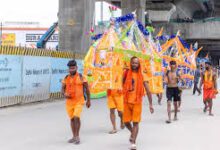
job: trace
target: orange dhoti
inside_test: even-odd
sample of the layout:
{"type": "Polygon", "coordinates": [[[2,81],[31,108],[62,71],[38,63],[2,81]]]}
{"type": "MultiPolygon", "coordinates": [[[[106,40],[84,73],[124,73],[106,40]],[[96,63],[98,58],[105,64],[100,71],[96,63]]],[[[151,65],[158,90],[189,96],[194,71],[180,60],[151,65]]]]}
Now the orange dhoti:
{"type": "Polygon", "coordinates": [[[217,91],[213,88],[213,83],[211,82],[206,82],[204,83],[203,94],[203,99],[204,101],[208,101],[208,100],[216,98],[217,91]]]}
{"type": "Polygon", "coordinates": [[[208,72],[206,71],[204,75],[204,80],[203,95],[203,100],[204,102],[212,99],[216,98],[217,91],[214,87],[214,83],[212,71],[209,76],[208,78],[208,72]]]}
{"type": "Polygon", "coordinates": [[[203,92],[203,100],[205,101],[216,98],[216,94],[217,94],[216,90],[211,88],[212,89],[204,89],[203,92]]]}

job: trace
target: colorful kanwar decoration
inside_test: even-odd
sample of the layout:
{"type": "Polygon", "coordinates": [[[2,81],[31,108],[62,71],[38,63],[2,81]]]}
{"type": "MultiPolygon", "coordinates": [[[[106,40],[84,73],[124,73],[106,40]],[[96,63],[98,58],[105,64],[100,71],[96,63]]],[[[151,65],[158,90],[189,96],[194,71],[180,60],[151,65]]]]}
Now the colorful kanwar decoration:
{"type": "MultiPolygon", "coordinates": [[[[136,47],[136,51],[131,51],[127,50],[125,51],[121,51],[125,57],[124,62],[124,63],[128,65],[125,66],[129,66],[129,63],[130,57],[134,56],[138,57],[141,61],[141,65],[143,73],[143,74],[148,80],[150,86],[150,91],[155,94],[164,92],[163,91],[163,87],[162,66],[162,58],[160,58],[156,51],[156,44],[153,40],[150,33],[147,31],[142,31],[144,27],[142,25],[139,21],[138,23],[135,19],[127,23],[127,28],[126,28],[122,31],[121,38],[121,43],[134,43],[135,47],[136,47]]],[[[121,44],[123,45],[127,46],[125,44],[121,44]]]]}
{"type": "Polygon", "coordinates": [[[106,95],[106,90],[109,89],[122,89],[122,84],[123,66],[123,62],[120,54],[114,52],[116,48],[119,49],[123,49],[122,45],[120,44],[115,45],[119,40],[119,38],[115,31],[114,27],[112,24],[111,26],[107,32],[102,36],[102,38],[95,42],[90,48],[84,60],[84,74],[87,78],[90,87],[91,93],[91,97],[93,98],[97,98],[102,97],[106,95]]]}
{"type": "Polygon", "coordinates": [[[84,60],[84,76],[86,76],[91,90],[91,98],[99,98],[105,96],[107,89],[122,89],[122,78],[124,70],[130,68],[130,58],[134,56],[138,57],[141,62],[141,67],[144,75],[148,80],[150,91],[154,94],[163,93],[163,77],[168,69],[168,65],[171,60],[175,60],[178,65],[178,71],[184,80],[178,84],[180,86],[188,88],[192,87],[194,76],[194,72],[196,68],[196,59],[202,48],[195,50],[192,46],[188,47],[186,46],[186,42],[182,40],[178,31],[177,35],[171,37],[162,35],[164,29],[161,29],[156,38],[152,38],[152,34],[155,30],[153,27],[149,26],[145,28],[141,23],[137,21],[134,14],[130,14],[116,18],[112,18],[110,21],[110,26],[107,31],[101,34],[95,35],[91,38],[95,41],[90,48],[84,60]],[[160,43],[161,39],[166,41],[161,47],[160,43]]]}
{"type": "Polygon", "coordinates": [[[199,53],[202,49],[202,48],[197,49],[199,50],[194,50],[191,44],[190,48],[188,48],[182,43],[186,42],[182,40],[178,32],[176,36],[172,36],[171,38],[166,41],[166,43],[161,46],[162,49],[159,53],[158,51],[159,55],[163,58],[163,69],[165,73],[169,68],[169,62],[173,60],[177,62],[178,68],[178,72],[181,76],[183,80],[183,81],[179,83],[179,85],[180,87],[191,88],[193,84],[194,77],[194,73],[196,68],[196,59],[199,53]]]}

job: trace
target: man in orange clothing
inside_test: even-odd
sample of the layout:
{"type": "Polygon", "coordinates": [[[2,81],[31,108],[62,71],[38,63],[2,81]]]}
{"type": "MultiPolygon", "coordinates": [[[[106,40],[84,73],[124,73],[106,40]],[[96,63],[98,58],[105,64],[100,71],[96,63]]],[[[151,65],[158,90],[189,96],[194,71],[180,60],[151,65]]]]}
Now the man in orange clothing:
{"type": "Polygon", "coordinates": [[[200,90],[203,84],[203,99],[205,107],[204,108],[204,112],[208,111],[207,110],[208,107],[209,109],[209,115],[212,116],[213,116],[212,109],[213,104],[212,100],[216,97],[217,91],[217,84],[216,80],[217,78],[216,74],[212,70],[211,64],[210,62],[206,62],[205,65],[205,70],[206,68],[205,72],[203,72],[201,76],[200,88],[200,90]]]}
{"type": "Polygon", "coordinates": [[[127,70],[123,78],[124,101],[124,107],[123,120],[127,129],[130,131],[131,135],[129,140],[131,143],[131,148],[129,149],[136,150],[136,140],[139,128],[139,122],[141,121],[142,105],[142,99],[144,95],[144,90],[145,88],[148,97],[149,103],[150,112],[153,113],[154,111],[152,104],[152,96],[149,90],[148,84],[146,79],[144,77],[141,70],[140,63],[139,59],[136,57],[132,57],[130,61],[131,69],[127,70]]]}
{"type": "Polygon", "coordinates": [[[67,142],[77,144],[81,143],[80,142],[79,133],[81,124],[80,119],[80,117],[85,101],[84,93],[86,93],[87,100],[86,105],[88,109],[91,105],[90,100],[90,93],[87,81],[85,79],[81,74],[77,72],[77,63],[75,60],[71,60],[67,65],[69,68],[69,75],[66,76],[62,83],[62,93],[66,99],[66,110],[70,119],[71,126],[73,137],[67,142]]]}
{"type": "Polygon", "coordinates": [[[107,92],[108,106],[110,110],[110,118],[113,128],[114,129],[110,131],[109,134],[112,134],[117,133],[116,124],[115,109],[117,109],[118,113],[119,118],[120,116],[121,124],[121,129],[125,129],[123,128],[125,127],[122,119],[123,113],[123,91],[121,90],[117,90],[109,89],[107,92]]]}

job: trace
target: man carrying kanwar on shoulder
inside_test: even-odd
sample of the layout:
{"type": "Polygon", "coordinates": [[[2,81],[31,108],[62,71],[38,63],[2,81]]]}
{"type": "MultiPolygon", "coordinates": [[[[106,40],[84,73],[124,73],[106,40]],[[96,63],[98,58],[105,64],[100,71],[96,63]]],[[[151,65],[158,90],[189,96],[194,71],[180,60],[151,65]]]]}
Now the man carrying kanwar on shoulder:
{"type": "Polygon", "coordinates": [[[87,99],[86,104],[87,108],[90,108],[91,105],[90,100],[90,93],[87,81],[86,80],[81,74],[77,72],[78,67],[77,66],[77,62],[74,60],[70,60],[67,65],[69,68],[69,73],[64,79],[62,82],[62,93],[66,99],[66,110],[68,115],[70,119],[70,123],[73,136],[69,141],[68,139],[68,143],[80,144],[80,140],[79,133],[81,124],[80,117],[83,107],[85,103],[85,99],[87,99]]]}
{"type": "Polygon", "coordinates": [[[154,111],[152,103],[152,95],[149,89],[149,87],[147,81],[143,75],[142,72],[140,64],[140,60],[136,57],[132,57],[130,61],[130,69],[126,70],[124,74],[123,79],[124,107],[123,120],[127,129],[129,130],[131,134],[129,140],[131,144],[130,150],[135,150],[137,149],[136,144],[136,139],[138,134],[139,128],[139,124],[141,120],[142,108],[142,101],[144,94],[145,96],[145,90],[148,97],[149,105],[150,112],[153,113],[154,111]]]}

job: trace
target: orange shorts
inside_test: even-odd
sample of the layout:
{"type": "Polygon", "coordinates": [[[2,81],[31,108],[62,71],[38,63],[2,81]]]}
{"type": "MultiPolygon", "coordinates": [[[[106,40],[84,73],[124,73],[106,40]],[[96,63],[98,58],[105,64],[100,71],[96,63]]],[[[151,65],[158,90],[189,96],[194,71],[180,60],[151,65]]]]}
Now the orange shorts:
{"type": "Polygon", "coordinates": [[[70,118],[71,119],[75,117],[76,117],[80,118],[82,110],[83,110],[83,105],[81,104],[72,105],[66,104],[66,109],[67,113],[70,118]]]}
{"type": "Polygon", "coordinates": [[[117,109],[119,111],[123,112],[124,105],[123,107],[124,103],[123,95],[121,93],[120,95],[108,96],[108,103],[107,101],[108,105],[108,108],[111,109],[117,109]]]}
{"type": "Polygon", "coordinates": [[[123,122],[140,122],[141,120],[142,108],[142,104],[140,103],[141,104],[136,104],[124,103],[124,107],[123,118],[123,122]]]}

